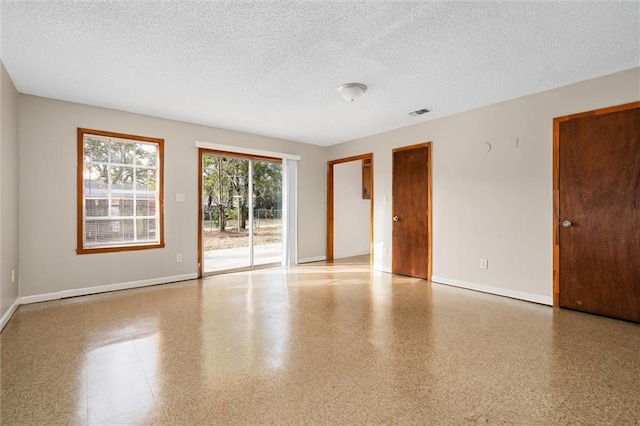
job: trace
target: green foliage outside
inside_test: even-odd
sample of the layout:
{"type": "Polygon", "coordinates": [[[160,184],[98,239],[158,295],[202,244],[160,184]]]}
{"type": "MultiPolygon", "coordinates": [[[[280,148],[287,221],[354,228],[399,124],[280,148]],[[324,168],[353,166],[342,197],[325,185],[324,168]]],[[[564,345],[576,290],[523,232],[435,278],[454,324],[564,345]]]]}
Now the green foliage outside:
{"type": "MultiPolygon", "coordinates": [[[[203,160],[203,187],[204,219],[215,225],[219,232],[225,231],[230,220],[239,220],[238,228],[245,230],[248,216],[249,172],[249,160],[240,158],[204,155],[203,160]]],[[[274,212],[280,210],[282,177],[281,164],[264,161],[253,161],[253,179],[254,209],[264,212],[269,211],[274,212]]]]}
{"type": "Polygon", "coordinates": [[[152,191],[156,189],[157,175],[156,177],[157,148],[155,144],[116,142],[99,138],[93,138],[89,135],[85,137],[83,150],[84,154],[84,179],[94,181],[98,185],[106,188],[110,177],[112,188],[124,189],[126,184],[131,190],[135,179],[136,189],[146,189],[152,191]]]}

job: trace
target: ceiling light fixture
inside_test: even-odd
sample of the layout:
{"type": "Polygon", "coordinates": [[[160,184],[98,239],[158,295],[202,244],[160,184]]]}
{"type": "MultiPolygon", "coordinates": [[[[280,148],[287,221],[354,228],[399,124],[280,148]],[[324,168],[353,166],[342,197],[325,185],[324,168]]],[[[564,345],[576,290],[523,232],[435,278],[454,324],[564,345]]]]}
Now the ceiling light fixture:
{"type": "Polygon", "coordinates": [[[338,86],[337,90],[342,97],[346,100],[352,102],[356,99],[362,96],[367,90],[367,86],[363,84],[359,83],[348,83],[338,86]]]}

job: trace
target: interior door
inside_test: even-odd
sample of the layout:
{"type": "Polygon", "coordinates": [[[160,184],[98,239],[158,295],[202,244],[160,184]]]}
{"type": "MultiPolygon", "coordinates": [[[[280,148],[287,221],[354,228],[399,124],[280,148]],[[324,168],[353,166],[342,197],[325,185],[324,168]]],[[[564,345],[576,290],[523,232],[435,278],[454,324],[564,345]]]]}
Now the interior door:
{"type": "Polygon", "coordinates": [[[392,219],[392,272],[396,274],[411,276],[430,280],[430,181],[429,177],[430,155],[430,144],[422,144],[393,150],[392,194],[393,198],[392,219]]]}
{"type": "Polygon", "coordinates": [[[569,117],[558,123],[558,175],[559,305],[563,307],[639,322],[640,321],[640,103],[631,108],[569,117]]]}

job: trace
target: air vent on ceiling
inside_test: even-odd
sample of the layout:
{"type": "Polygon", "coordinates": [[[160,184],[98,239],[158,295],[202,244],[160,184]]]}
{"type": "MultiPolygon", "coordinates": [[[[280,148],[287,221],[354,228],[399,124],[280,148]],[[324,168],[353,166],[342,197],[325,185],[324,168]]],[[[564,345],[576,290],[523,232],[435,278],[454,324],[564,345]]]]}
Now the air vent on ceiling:
{"type": "Polygon", "coordinates": [[[426,113],[431,112],[427,109],[421,109],[409,113],[409,115],[413,116],[417,116],[422,115],[426,113]]]}

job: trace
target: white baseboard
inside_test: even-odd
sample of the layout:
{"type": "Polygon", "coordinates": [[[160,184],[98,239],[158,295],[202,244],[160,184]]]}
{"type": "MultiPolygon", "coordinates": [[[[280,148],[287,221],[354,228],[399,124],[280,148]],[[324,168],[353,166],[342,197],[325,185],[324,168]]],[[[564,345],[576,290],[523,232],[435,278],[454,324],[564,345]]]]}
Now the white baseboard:
{"type": "Polygon", "coordinates": [[[360,252],[347,254],[334,255],[334,259],[340,259],[349,257],[362,256],[366,255],[369,256],[370,254],[369,250],[364,252],[360,252]]]}
{"type": "Polygon", "coordinates": [[[21,303],[21,299],[22,298],[18,297],[15,302],[14,302],[0,319],[0,332],[4,328],[9,321],[13,314],[21,303]]]}
{"type": "Polygon", "coordinates": [[[438,283],[463,288],[501,296],[547,305],[551,306],[553,305],[553,301],[552,297],[528,293],[502,288],[472,283],[448,278],[444,277],[432,276],[431,282],[438,283]]]}
{"type": "Polygon", "coordinates": [[[310,257],[301,259],[297,259],[299,264],[304,263],[308,263],[322,261],[326,260],[326,256],[317,256],[313,257],[310,257]]]}
{"type": "Polygon", "coordinates": [[[98,286],[75,289],[65,290],[57,292],[41,294],[21,297],[21,304],[27,304],[60,299],[70,297],[80,296],[120,290],[136,288],[160,284],[196,279],[199,276],[195,273],[144,280],[111,284],[98,286]]]}

